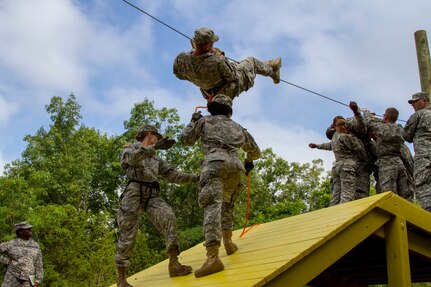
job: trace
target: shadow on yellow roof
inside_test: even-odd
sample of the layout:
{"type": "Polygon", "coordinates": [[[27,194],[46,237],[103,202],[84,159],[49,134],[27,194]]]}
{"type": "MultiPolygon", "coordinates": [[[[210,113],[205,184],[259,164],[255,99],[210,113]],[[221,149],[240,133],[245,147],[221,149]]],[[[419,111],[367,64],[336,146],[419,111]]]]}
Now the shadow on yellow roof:
{"type": "MultiPolygon", "coordinates": [[[[128,278],[128,282],[135,287],[164,286],[184,287],[189,286],[230,286],[234,287],[249,286],[364,286],[370,284],[383,284],[387,283],[391,286],[410,286],[411,282],[431,282],[431,214],[390,192],[386,192],[375,196],[259,225],[253,228],[240,239],[241,230],[234,231],[233,239],[240,249],[235,253],[227,257],[224,250],[220,247],[220,256],[225,266],[224,271],[201,278],[195,278],[193,274],[181,277],[170,278],[167,271],[168,259],[128,278]]],[[[198,269],[206,259],[204,246],[200,244],[181,253],[180,262],[198,269]]]]}

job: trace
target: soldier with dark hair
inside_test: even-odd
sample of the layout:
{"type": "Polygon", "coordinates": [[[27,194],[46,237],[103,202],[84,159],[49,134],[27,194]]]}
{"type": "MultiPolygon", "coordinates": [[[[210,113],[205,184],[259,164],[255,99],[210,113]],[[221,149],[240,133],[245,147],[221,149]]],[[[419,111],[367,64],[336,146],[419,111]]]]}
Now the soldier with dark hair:
{"type": "Polygon", "coordinates": [[[8,257],[0,256],[0,262],[7,265],[7,269],[2,287],[28,287],[32,286],[39,287],[44,277],[43,266],[43,260],[41,251],[39,245],[32,237],[32,226],[27,222],[21,222],[14,225],[17,238],[0,244],[0,254],[6,254],[8,257]]]}
{"type": "Polygon", "coordinates": [[[117,287],[128,287],[133,286],[126,282],[126,270],[129,264],[138,233],[139,221],[142,211],[146,213],[159,232],[166,236],[166,247],[169,258],[168,272],[171,277],[187,275],[192,272],[192,268],[179,263],[178,258],[179,252],[178,233],[175,214],[172,209],[160,196],[160,189],[157,177],[162,176],[171,182],[181,184],[198,181],[198,175],[179,172],[155,154],[158,149],[168,149],[175,144],[175,140],[162,137],[154,126],[144,124],[138,130],[136,137],[137,143],[125,145],[122,155],[121,162],[122,167],[126,172],[128,183],[121,196],[121,204],[118,211],[117,220],[120,232],[115,255],[115,262],[118,269],[117,287]]]}
{"type": "Polygon", "coordinates": [[[205,28],[200,28],[195,31],[193,40],[195,49],[189,52],[182,52],[175,59],[173,67],[173,71],[177,78],[191,82],[200,88],[202,94],[205,99],[210,99],[217,94],[223,94],[229,96],[232,100],[243,92],[248,90],[254,85],[254,81],[257,74],[271,77],[277,85],[280,81],[280,76],[281,58],[277,58],[269,61],[263,62],[253,57],[249,57],[242,61],[238,62],[232,62],[228,60],[220,50],[214,48],[213,45],[219,38],[211,29],[205,28]]]}
{"type": "Polygon", "coordinates": [[[233,217],[234,205],[242,189],[241,177],[248,174],[254,167],[253,161],[259,158],[261,154],[260,150],[253,138],[242,126],[230,119],[232,112],[232,99],[226,95],[218,94],[209,104],[207,108],[211,115],[202,117],[195,113],[192,117],[192,121],[187,126],[179,137],[180,142],[185,145],[192,145],[200,139],[205,154],[205,158],[201,165],[199,205],[204,208],[204,222],[205,244],[208,258],[201,268],[194,271],[195,277],[201,277],[224,270],[224,266],[218,256],[222,238],[227,255],[235,252],[238,248],[236,244],[232,242],[233,217]],[[243,149],[246,153],[245,163],[240,162],[239,149],[243,149]]]}

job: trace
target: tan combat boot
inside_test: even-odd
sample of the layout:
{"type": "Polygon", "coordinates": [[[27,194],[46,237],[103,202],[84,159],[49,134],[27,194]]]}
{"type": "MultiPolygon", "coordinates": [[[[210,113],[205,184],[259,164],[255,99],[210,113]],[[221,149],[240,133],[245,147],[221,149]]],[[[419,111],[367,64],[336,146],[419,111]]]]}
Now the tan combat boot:
{"type": "Polygon", "coordinates": [[[192,268],[191,266],[183,265],[179,263],[178,258],[179,252],[177,248],[172,248],[168,251],[169,257],[169,263],[168,268],[170,277],[183,276],[188,274],[192,272],[192,268]]]}
{"type": "Polygon", "coordinates": [[[277,84],[280,82],[280,70],[282,62],[281,58],[279,57],[265,62],[265,64],[266,64],[272,67],[273,71],[273,74],[271,75],[271,79],[272,77],[274,83],[277,84]]]}
{"type": "Polygon", "coordinates": [[[118,270],[117,287],[133,287],[132,285],[128,284],[128,282],[126,280],[126,267],[118,267],[117,270],[118,270]]]}
{"type": "Polygon", "coordinates": [[[207,259],[204,263],[200,269],[195,270],[194,274],[196,278],[205,276],[222,271],[223,269],[224,271],[224,266],[222,262],[219,258],[218,256],[220,243],[216,243],[209,246],[206,246],[207,254],[207,259]]]}
{"type": "Polygon", "coordinates": [[[223,230],[222,232],[223,242],[227,255],[228,255],[232,254],[238,250],[238,248],[236,244],[232,242],[231,237],[232,239],[232,230],[223,230]]]}

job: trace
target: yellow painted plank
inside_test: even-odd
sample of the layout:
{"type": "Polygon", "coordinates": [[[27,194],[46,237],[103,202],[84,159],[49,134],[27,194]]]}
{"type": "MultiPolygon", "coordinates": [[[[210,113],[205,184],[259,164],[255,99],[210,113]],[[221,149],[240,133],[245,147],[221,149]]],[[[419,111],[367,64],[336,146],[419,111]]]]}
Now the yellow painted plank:
{"type": "Polygon", "coordinates": [[[315,277],[357,245],[381,227],[390,219],[390,215],[382,212],[373,211],[351,225],[344,231],[337,236],[333,238],[315,252],[311,253],[303,258],[280,275],[276,276],[267,286],[276,287],[281,286],[298,287],[303,286],[315,277]],[[288,286],[285,282],[289,282],[288,286]]]}
{"type": "Polygon", "coordinates": [[[408,246],[407,229],[406,220],[400,216],[394,216],[389,223],[385,225],[386,250],[388,274],[388,280],[389,286],[411,286],[410,270],[408,246]]]}
{"type": "MultiPolygon", "coordinates": [[[[254,227],[240,239],[241,230],[234,231],[233,238],[239,247],[239,251],[231,256],[226,256],[224,249],[220,248],[220,256],[225,265],[225,270],[221,272],[197,279],[192,274],[182,277],[169,278],[167,270],[167,260],[155,265],[132,276],[128,279],[135,287],[160,286],[265,286],[275,278],[311,254],[317,253],[319,249],[326,245],[341,234],[352,225],[366,217],[372,210],[386,201],[390,198],[391,194],[382,194],[300,215],[262,224],[254,227]]],[[[205,249],[201,243],[183,252],[179,255],[181,263],[190,265],[195,269],[199,268],[205,260],[205,249]]]]}

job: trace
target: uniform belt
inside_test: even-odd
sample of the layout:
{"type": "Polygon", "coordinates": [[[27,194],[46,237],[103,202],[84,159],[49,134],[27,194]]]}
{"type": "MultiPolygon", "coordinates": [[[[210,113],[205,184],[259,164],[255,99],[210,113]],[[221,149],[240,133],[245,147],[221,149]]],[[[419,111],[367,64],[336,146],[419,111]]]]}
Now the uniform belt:
{"type": "Polygon", "coordinates": [[[159,182],[155,181],[154,182],[150,182],[134,180],[129,180],[127,185],[131,183],[138,183],[142,186],[144,186],[148,188],[155,189],[159,191],[160,191],[160,186],[159,182]]]}
{"type": "Polygon", "coordinates": [[[154,189],[160,192],[160,186],[159,182],[155,181],[156,182],[149,182],[133,180],[129,180],[127,185],[129,185],[131,183],[138,183],[140,186],[140,200],[141,202],[144,206],[144,210],[146,210],[149,200],[151,197],[153,188],[154,189]],[[144,191],[142,187],[146,187],[144,191]]]}

